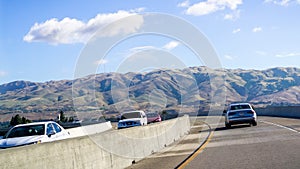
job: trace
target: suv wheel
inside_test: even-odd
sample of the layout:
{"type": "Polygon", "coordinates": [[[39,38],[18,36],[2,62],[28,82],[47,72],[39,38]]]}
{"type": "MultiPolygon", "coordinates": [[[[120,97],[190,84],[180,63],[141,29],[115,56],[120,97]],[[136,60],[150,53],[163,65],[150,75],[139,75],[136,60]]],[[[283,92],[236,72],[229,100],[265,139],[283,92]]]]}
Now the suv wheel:
{"type": "Polygon", "coordinates": [[[229,123],[225,123],[226,128],[231,128],[231,124],[229,123]]]}
{"type": "Polygon", "coordinates": [[[255,121],[253,121],[252,124],[253,126],[257,126],[257,122],[255,121]]]}

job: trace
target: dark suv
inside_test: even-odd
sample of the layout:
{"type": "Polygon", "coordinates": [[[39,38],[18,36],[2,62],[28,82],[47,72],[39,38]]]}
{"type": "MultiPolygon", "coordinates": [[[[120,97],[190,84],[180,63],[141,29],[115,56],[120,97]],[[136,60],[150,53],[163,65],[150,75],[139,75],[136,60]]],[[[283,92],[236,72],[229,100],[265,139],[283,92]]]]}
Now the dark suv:
{"type": "Polygon", "coordinates": [[[230,104],[227,110],[227,111],[223,112],[225,113],[225,125],[227,128],[231,128],[231,125],[235,124],[239,124],[248,123],[251,125],[256,126],[257,124],[257,117],[256,113],[250,103],[234,103],[234,104],[230,104]]]}

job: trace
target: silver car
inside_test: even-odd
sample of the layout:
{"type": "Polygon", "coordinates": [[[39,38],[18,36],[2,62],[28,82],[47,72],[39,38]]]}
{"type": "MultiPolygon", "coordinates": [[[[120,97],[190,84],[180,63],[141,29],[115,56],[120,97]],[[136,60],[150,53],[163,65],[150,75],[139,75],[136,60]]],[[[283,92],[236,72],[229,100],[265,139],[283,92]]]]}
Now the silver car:
{"type": "Polygon", "coordinates": [[[68,132],[65,129],[55,122],[51,121],[47,121],[49,122],[38,122],[25,124],[17,125],[10,129],[2,139],[0,139],[0,148],[5,148],[21,146],[46,142],[49,142],[57,140],[65,139],[70,137],[68,132]]]}
{"type": "Polygon", "coordinates": [[[248,123],[251,125],[256,126],[257,124],[257,116],[255,111],[251,105],[252,104],[246,103],[235,103],[229,105],[227,111],[223,112],[225,113],[225,124],[226,128],[231,128],[231,125],[238,124],[248,123]]]}

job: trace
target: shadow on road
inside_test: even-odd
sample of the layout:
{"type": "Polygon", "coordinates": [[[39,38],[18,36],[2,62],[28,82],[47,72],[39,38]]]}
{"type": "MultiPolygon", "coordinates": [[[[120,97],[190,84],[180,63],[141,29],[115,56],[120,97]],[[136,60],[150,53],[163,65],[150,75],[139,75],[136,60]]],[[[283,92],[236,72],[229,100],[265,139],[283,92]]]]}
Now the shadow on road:
{"type": "Polygon", "coordinates": [[[246,128],[244,127],[248,127],[252,126],[248,124],[243,124],[241,125],[235,125],[230,127],[232,128],[226,128],[225,126],[223,127],[218,127],[214,130],[217,131],[228,130],[235,129],[246,128]]]}

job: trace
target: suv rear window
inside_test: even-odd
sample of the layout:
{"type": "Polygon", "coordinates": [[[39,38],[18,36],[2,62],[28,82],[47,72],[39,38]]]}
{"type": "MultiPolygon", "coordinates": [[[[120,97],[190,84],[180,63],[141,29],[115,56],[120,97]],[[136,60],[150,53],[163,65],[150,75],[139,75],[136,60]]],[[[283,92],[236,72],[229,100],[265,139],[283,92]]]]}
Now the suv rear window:
{"type": "Polygon", "coordinates": [[[232,105],[230,108],[230,110],[235,110],[246,109],[250,109],[250,106],[246,104],[244,105],[232,105]]]}

